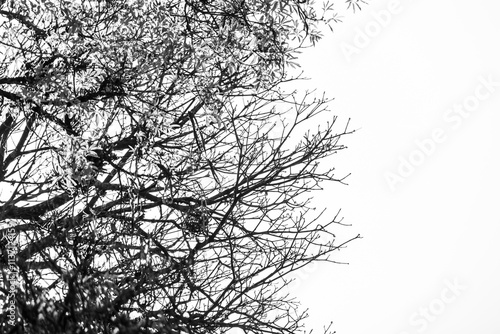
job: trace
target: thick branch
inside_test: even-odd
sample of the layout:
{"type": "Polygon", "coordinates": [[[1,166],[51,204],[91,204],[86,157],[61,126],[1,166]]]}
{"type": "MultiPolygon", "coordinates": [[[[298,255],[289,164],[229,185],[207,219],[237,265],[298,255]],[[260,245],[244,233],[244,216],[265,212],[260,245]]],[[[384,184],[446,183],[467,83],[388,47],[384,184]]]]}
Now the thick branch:
{"type": "Polygon", "coordinates": [[[9,207],[1,206],[0,210],[5,212],[1,215],[2,219],[18,219],[37,220],[44,214],[55,209],[60,206],[68,202],[71,198],[70,194],[64,193],[52,198],[42,203],[33,206],[27,207],[19,207],[13,206],[9,207]]]}
{"type": "Polygon", "coordinates": [[[42,29],[38,27],[34,24],[25,16],[18,13],[13,13],[8,11],[2,10],[0,10],[0,14],[5,16],[10,19],[14,19],[18,21],[35,32],[35,34],[41,37],[42,37],[46,36],[46,32],[42,29]]]}

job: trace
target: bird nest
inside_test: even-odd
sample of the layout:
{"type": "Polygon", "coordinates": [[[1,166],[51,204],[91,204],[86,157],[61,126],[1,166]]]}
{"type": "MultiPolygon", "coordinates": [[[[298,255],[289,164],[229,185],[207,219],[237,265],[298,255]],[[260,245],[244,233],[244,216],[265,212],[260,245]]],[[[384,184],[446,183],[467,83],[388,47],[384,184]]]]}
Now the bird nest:
{"type": "Polygon", "coordinates": [[[182,225],[183,229],[187,232],[188,235],[195,236],[208,235],[209,225],[210,219],[210,215],[209,211],[205,208],[198,208],[191,210],[184,216],[182,225]]]}

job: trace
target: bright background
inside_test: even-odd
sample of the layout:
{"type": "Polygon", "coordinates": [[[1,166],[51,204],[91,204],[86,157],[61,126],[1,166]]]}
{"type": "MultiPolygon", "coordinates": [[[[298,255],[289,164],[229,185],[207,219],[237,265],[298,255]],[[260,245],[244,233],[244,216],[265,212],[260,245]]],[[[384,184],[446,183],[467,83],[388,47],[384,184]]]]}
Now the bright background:
{"type": "Polygon", "coordinates": [[[408,0],[392,1],[401,11],[391,15],[390,23],[376,32],[374,14],[389,8],[391,0],[372,0],[360,13],[347,12],[333,34],[327,34],[317,47],[306,52],[300,61],[307,77],[313,78],[306,84],[336,98],[331,108],[339,117],[339,128],[351,117],[351,128],[359,130],[343,141],[349,148],[336,155],[332,161],[341,176],[351,172],[347,186],[332,183],[316,200],[319,206],[327,206],[332,216],[341,208],[344,222],[353,226],[337,229],[342,236],[361,234],[363,238],[336,254],[336,259],[350,265],[318,265],[300,273],[292,289],[304,306],[310,308],[308,325],[318,329],[332,321],[338,334],[391,334],[436,333],[443,334],[500,334],[500,216],[499,212],[500,166],[500,116],[500,85],[457,127],[443,119],[448,109],[474,95],[480,76],[500,82],[500,2],[489,0],[408,0]],[[385,177],[387,173],[397,173],[401,158],[406,160],[419,149],[416,143],[430,137],[436,128],[442,128],[446,137],[404,181],[391,188],[385,177]],[[359,53],[347,58],[340,46],[353,45],[356,35],[368,28],[372,29],[368,45],[357,49],[359,53]],[[446,280],[464,287],[454,294],[447,290],[446,280]],[[427,309],[428,319],[422,315],[427,309]]]}

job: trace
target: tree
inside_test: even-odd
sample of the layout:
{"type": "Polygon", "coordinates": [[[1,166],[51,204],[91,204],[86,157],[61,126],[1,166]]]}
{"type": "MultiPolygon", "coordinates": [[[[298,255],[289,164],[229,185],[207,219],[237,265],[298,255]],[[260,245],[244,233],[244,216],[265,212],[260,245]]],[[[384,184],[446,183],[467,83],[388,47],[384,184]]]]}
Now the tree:
{"type": "Polygon", "coordinates": [[[291,273],[314,261],[334,261],[328,256],[349,241],[336,242],[332,229],[338,218],[319,226],[320,214],[313,214],[306,193],[319,189],[321,181],[344,181],[319,162],[345,147],[337,142],[352,130],[334,128],[335,118],[298,138],[304,128],[311,128],[317,115],[327,112],[328,99],[284,89],[299,76],[290,75],[298,51],[320,39],[321,24],[331,24],[337,20],[331,3],[318,10],[309,1],[289,0],[218,1],[192,0],[109,1],[31,0],[1,2],[0,153],[2,260],[3,285],[0,292],[7,299],[2,316],[2,333],[222,333],[238,328],[247,333],[292,333],[300,329],[305,315],[285,290],[291,273]]]}

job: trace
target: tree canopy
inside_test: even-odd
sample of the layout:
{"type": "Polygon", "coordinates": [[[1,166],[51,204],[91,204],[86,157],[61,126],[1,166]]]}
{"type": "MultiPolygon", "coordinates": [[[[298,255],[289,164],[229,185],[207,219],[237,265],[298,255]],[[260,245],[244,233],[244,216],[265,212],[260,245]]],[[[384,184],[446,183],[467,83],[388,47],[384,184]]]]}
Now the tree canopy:
{"type": "Polygon", "coordinates": [[[319,162],[345,147],[338,140],[351,132],[345,125],[337,129],[335,116],[319,126],[315,116],[327,114],[328,99],[293,90],[297,53],[320,39],[322,28],[339,20],[332,3],[317,7],[308,0],[254,0],[250,1],[162,0],[140,1],[28,0],[0,2],[0,228],[3,234],[1,263],[3,282],[0,293],[6,300],[1,318],[3,333],[224,333],[238,328],[246,333],[296,333],[300,328],[305,315],[286,290],[290,274],[313,261],[334,261],[328,256],[350,240],[336,241],[332,228],[340,220],[335,218],[319,225],[320,214],[309,208],[309,191],[321,189],[321,181],[342,182],[345,176],[335,177],[333,168],[319,162]]]}

